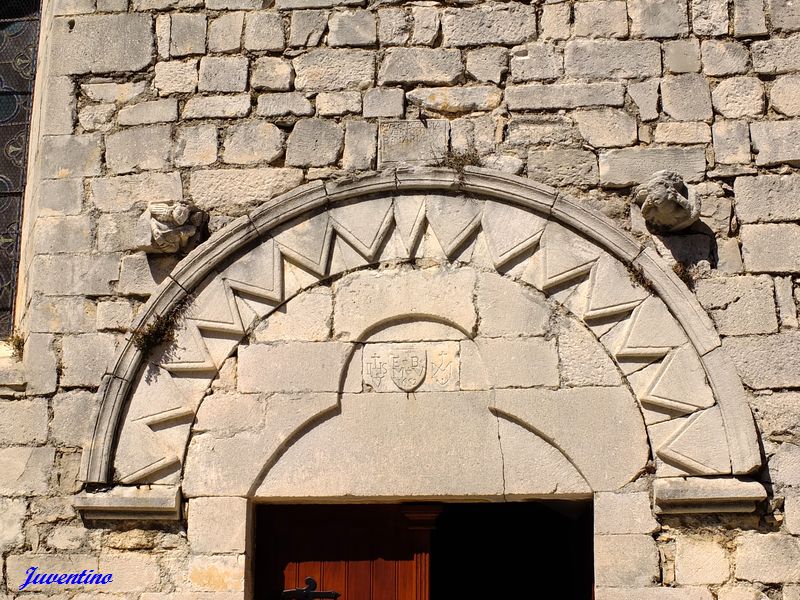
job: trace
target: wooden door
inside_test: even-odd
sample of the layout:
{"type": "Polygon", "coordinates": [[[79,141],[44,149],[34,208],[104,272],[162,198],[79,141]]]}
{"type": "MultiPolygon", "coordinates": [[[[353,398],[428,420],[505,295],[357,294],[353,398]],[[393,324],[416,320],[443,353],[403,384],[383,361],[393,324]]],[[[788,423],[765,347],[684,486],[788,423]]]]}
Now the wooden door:
{"type": "Polygon", "coordinates": [[[340,600],[429,600],[430,532],[438,512],[435,508],[407,506],[353,505],[261,506],[257,514],[256,566],[258,570],[256,596],[260,600],[279,600],[282,590],[305,587],[305,577],[312,577],[317,583],[317,590],[340,592],[340,600]]]}

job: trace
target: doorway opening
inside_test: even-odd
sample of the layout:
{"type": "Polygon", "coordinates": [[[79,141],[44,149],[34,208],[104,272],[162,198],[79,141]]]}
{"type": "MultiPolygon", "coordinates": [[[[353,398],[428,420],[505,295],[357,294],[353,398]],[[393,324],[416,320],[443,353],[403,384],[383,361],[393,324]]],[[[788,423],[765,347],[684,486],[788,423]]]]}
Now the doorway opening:
{"type": "Polygon", "coordinates": [[[279,600],[284,590],[305,588],[308,576],[314,579],[318,591],[340,592],[339,600],[448,600],[456,598],[555,597],[565,600],[591,600],[593,583],[593,532],[591,501],[549,501],[545,502],[360,505],[257,505],[253,591],[257,600],[279,600]]]}

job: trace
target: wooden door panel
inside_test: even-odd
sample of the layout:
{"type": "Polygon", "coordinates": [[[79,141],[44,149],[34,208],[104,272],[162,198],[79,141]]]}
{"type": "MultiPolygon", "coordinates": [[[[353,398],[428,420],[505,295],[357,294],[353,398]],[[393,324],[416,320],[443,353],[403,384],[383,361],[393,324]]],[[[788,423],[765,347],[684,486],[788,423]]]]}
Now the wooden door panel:
{"type": "Polygon", "coordinates": [[[419,523],[409,519],[405,513],[406,508],[398,506],[338,506],[317,505],[313,506],[267,506],[259,512],[257,543],[257,568],[262,572],[257,579],[265,582],[264,589],[256,591],[260,600],[279,600],[281,590],[305,587],[305,577],[314,577],[320,590],[341,592],[340,600],[428,600],[427,572],[417,564],[428,556],[429,548],[429,532],[420,532],[419,523]]]}

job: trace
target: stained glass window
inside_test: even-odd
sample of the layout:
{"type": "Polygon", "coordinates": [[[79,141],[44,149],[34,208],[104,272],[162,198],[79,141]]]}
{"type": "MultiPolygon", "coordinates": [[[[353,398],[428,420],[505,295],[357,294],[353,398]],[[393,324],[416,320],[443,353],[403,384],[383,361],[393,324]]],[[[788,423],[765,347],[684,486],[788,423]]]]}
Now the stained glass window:
{"type": "Polygon", "coordinates": [[[13,309],[19,256],[19,237],[25,182],[25,175],[37,44],[39,29],[39,0],[0,0],[0,337],[6,337],[11,334],[13,309]]]}

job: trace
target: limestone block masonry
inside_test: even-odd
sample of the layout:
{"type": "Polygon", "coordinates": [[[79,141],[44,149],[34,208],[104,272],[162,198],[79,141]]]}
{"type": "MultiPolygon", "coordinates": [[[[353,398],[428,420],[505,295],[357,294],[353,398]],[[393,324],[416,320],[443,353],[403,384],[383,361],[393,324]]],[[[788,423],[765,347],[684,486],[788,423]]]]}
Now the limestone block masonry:
{"type": "Polygon", "coordinates": [[[786,0],[606,0],[371,2],[364,0],[43,0],[15,318],[22,358],[0,358],[0,600],[49,596],[138,600],[252,600],[254,502],[583,499],[594,502],[596,600],[797,600],[800,596],[800,288],[800,8],[786,0]],[[651,227],[633,198],[637,185],[658,199],[658,171],[673,172],[685,182],[690,211],[679,232],[651,227]],[[32,564],[43,572],[112,571],[114,582],[102,590],[18,587],[32,564]],[[154,212],[164,236],[155,245],[154,212]]]}

